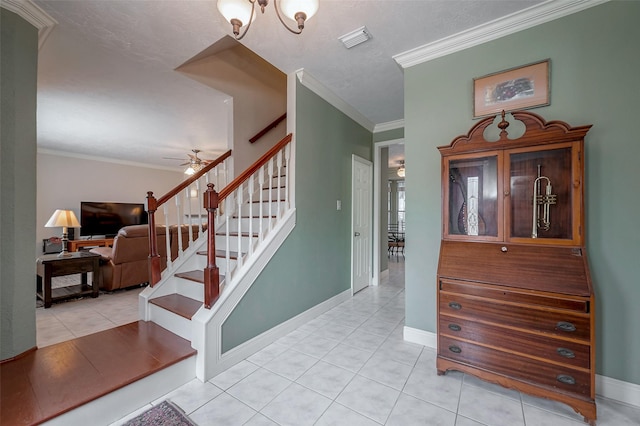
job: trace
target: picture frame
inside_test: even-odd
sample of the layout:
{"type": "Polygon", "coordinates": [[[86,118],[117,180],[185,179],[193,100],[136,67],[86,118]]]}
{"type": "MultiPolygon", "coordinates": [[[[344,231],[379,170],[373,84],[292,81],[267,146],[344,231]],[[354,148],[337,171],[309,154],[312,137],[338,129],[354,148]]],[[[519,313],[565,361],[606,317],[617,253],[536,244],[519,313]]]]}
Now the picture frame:
{"type": "Polygon", "coordinates": [[[507,112],[518,110],[529,109],[542,106],[550,105],[550,58],[541,61],[497,72],[473,79],[473,118],[479,118],[494,115],[503,110],[507,112]]]}

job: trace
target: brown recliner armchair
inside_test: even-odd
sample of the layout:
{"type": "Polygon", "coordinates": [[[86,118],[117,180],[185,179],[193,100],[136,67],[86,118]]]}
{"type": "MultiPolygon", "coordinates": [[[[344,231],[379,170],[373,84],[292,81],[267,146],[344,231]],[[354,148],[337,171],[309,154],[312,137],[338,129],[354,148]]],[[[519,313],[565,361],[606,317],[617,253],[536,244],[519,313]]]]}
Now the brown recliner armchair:
{"type": "MultiPolygon", "coordinates": [[[[148,230],[148,225],[133,225],[121,228],[114,239],[113,247],[100,247],[91,249],[91,252],[101,255],[101,284],[100,288],[109,291],[138,285],[149,282],[149,270],[148,257],[149,253],[148,230]]],[[[156,229],[158,249],[161,259],[161,269],[166,268],[166,228],[159,225],[156,229]]]]}

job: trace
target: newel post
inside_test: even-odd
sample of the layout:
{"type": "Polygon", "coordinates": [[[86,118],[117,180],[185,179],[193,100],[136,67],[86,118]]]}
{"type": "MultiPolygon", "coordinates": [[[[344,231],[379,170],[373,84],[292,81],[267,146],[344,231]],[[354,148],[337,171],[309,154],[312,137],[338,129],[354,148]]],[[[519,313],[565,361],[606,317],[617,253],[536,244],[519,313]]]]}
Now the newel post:
{"type": "Polygon", "coordinates": [[[161,261],[159,253],[158,255],[157,238],[155,230],[155,213],[157,209],[157,200],[154,196],[152,191],[148,191],[146,199],[146,210],[148,214],[148,222],[149,228],[148,232],[149,250],[148,264],[149,270],[149,284],[152,288],[156,283],[160,281],[161,275],[161,261]]]}
{"type": "Polygon", "coordinates": [[[205,308],[210,309],[219,296],[219,270],[216,264],[215,231],[215,215],[218,207],[219,201],[218,193],[214,189],[214,185],[208,182],[204,197],[204,207],[207,211],[208,215],[207,234],[208,238],[207,247],[207,265],[204,271],[204,302],[205,308]]]}

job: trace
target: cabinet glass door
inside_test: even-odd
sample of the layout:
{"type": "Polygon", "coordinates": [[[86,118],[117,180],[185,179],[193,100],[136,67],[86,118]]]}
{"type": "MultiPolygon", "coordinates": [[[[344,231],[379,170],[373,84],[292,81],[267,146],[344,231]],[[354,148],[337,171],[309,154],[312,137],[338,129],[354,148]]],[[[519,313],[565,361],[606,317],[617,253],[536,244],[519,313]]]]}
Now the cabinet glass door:
{"type": "Polygon", "coordinates": [[[501,233],[498,225],[502,217],[498,203],[499,184],[498,173],[501,157],[497,154],[482,157],[464,158],[458,157],[447,162],[448,181],[446,197],[447,210],[444,212],[448,219],[445,224],[445,236],[461,236],[483,239],[494,239],[499,237],[501,233]]]}
{"type": "Polygon", "coordinates": [[[508,208],[509,238],[514,239],[521,238],[547,240],[551,239],[572,240],[574,236],[572,211],[573,201],[573,191],[572,150],[570,146],[556,148],[524,152],[509,152],[509,182],[504,184],[510,187],[510,204],[508,208]]]}

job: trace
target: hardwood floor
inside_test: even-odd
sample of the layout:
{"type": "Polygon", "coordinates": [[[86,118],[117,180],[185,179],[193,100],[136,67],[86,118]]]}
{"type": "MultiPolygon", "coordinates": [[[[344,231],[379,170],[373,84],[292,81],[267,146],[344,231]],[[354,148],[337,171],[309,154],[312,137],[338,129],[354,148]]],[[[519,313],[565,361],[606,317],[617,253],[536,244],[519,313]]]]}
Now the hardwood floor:
{"type": "Polygon", "coordinates": [[[139,321],[35,350],[15,360],[0,364],[0,412],[0,424],[13,426],[38,424],[116,390],[194,355],[195,351],[188,341],[177,336],[152,322],[139,321]]]}

